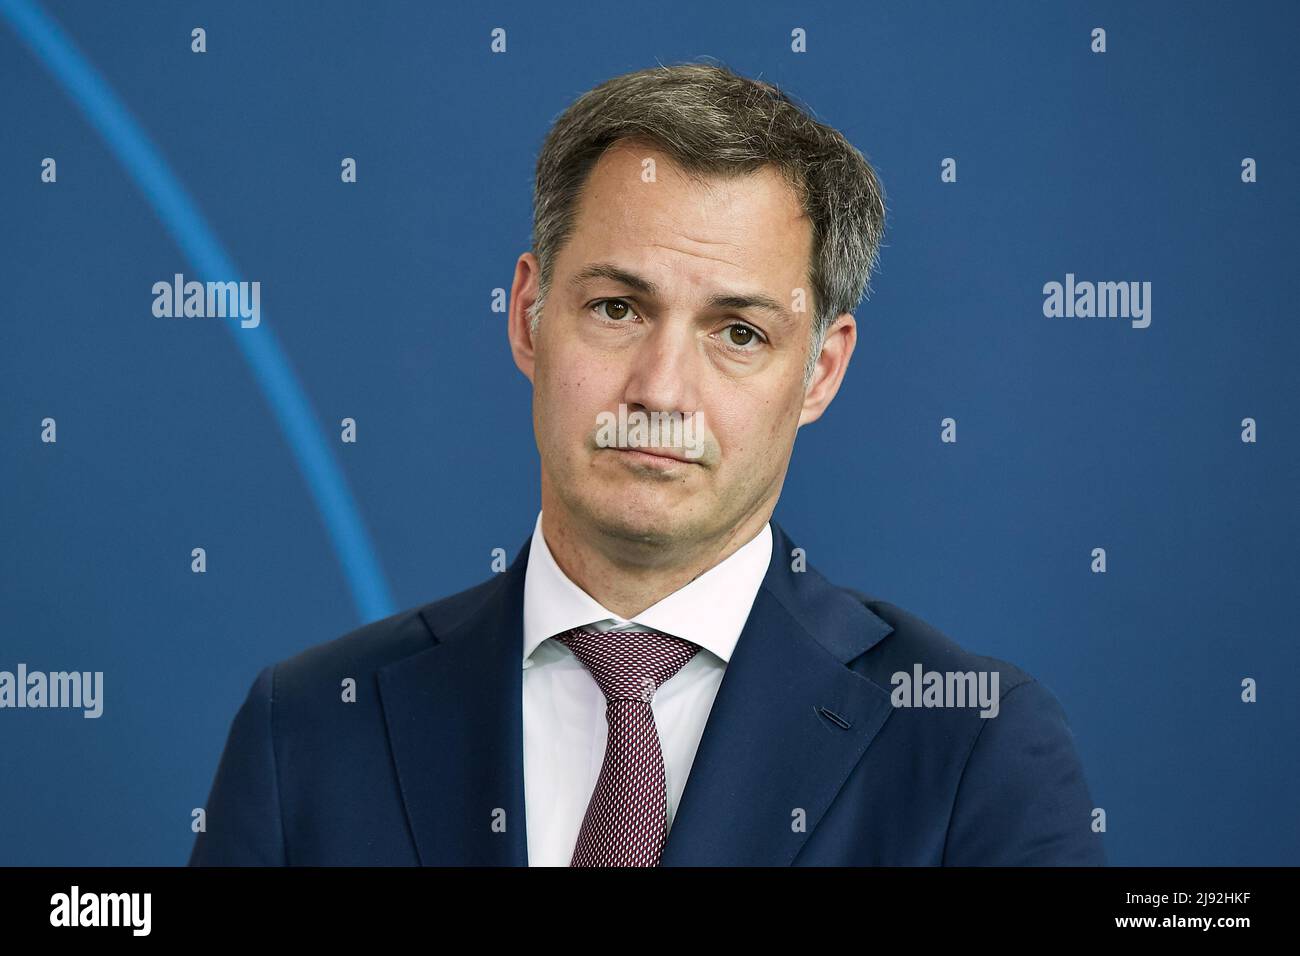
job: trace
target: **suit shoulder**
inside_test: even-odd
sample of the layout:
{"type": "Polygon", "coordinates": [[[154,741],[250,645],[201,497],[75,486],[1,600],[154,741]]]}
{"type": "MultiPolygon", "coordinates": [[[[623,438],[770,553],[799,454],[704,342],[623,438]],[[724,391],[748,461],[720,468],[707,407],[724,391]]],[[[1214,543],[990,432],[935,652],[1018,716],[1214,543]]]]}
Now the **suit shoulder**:
{"type": "Polygon", "coordinates": [[[920,664],[924,670],[945,672],[998,671],[1002,697],[1021,684],[1033,682],[1033,677],[1012,663],[993,657],[978,654],[968,650],[919,616],[893,603],[869,596],[850,588],[839,588],[860,602],[870,611],[890,626],[892,631],[863,655],[864,673],[883,686],[889,687],[892,675],[901,671],[911,673],[915,665],[920,664]]]}
{"type": "Polygon", "coordinates": [[[341,672],[360,680],[390,663],[421,652],[437,644],[438,640],[430,626],[432,622],[438,622],[440,630],[448,629],[489,601],[500,579],[494,577],[457,593],[425,604],[413,606],[355,628],[337,637],[309,647],[275,665],[277,690],[287,684],[317,684],[320,678],[333,678],[341,672]]]}

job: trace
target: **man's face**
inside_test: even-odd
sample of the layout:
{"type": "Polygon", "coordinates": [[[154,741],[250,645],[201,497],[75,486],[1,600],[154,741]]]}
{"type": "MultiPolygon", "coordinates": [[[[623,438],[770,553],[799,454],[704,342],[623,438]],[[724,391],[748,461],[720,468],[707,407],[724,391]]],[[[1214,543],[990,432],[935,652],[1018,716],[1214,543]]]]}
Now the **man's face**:
{"type": "Polygon", "coordinates": [[[814,304],[806,273],[811,253],[811,228],[793,192],[771,168],[742,178],[695,181],[655,148],[624,142],[604,153],[583,189],[574,230],[555,262],[552,283],[535,336],[523,339],[527,320],[519,314],[535,297],[537,276],[525,268],[526,253],[516,271],[511,335],[517,361],[534,384],[534,428],[542,463],[543,510],[561,507],[575,530],[639,548],[722,545],[741,530],[757,531],[776,503],[799,425],[816,418],[833,393],[843,369],[837,369],[825,400],[806,401],[804,378],[814,304]],[[621,404],[629,421],[634,413],[670,413],[684,426],[679,435],[689,441],[692,414],[699,428],[694,447],[673,446],[665,428],[656,447],[606,447],[621,404]],[[654,182],[643,178],[647,159],[654,160],[654,182]]]}

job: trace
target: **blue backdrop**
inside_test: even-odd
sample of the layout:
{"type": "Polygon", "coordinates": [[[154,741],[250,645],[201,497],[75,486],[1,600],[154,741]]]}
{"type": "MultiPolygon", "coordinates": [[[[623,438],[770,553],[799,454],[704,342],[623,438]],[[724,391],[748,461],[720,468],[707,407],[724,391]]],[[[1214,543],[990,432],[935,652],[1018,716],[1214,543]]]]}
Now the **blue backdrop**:
{"type": "Polygon", "coordinates": [[[449,594],[488,577],[494,547],[513,555],[531,530],[539,500],[528,383],[513,366],[494,298],[530,241],[532,165],[551,120],[580,93],[617,73],[706,56],[790,89],[869,156],[888,193],[886,242],[847,380],[827,416],[801,433],[776,517],[831,580],[900,604],[972,650],[1019,664],[1057,694],[1071,720],[1114,864],[1298,864],[1297,643],[1297,327],[1291,273],[1298,253],[1295,3],[756,3],[710,11],[700,4],[479,4],[471,13],[412,3],[0,3],[0,670],[103,671],[103,716],[67,709],[0,709],[0,864],[183,864],[192,845],[191,810],[203,806],[230,722],[259,668],[388,613],[449,594]],[[152,285],[175,275],[260,281],[261,324],[154,317],[152,285]],[[1044,316],[1044,285],[1085,281],[1151,282],[1150,322],[1044,316]],[[341,419],[356,419],[357,442],[340,442],[341,419]],[[207,572],[191,572],[192,548],[206,549],[207,572]],[[941,420],[956,420],[958,442],[941,442],[941,420]],[[357,160],[357,182],[341,181],[343,158],[357,160]],[[206,53],[191,51],[193,28],[206,30],[206,53]],[[1258,701],[1242,702],[1244,679],[1257,681],[1258,701]],[[496,27],[506,30],[506,52],[489,48],[496,27]]]}

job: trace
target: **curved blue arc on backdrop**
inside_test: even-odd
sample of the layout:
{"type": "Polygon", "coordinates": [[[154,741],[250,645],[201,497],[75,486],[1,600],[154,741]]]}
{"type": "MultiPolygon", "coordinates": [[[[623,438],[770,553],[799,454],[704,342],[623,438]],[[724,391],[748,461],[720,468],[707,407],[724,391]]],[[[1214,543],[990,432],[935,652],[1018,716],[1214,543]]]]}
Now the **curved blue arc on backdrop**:
{"type": "MultiPolygon", "coordinates": [[[[27,0],[0,0],[0,11],[87,117],[147,198],[195,270],[210,280],[239,281],[236,268],[196,205],[167,165],[162,155],[95,67],[83,56],[60,26],[38,5],[27,0]]],[[[271,329],[264,322],[253,328],[242,328],[236,320],[226,322],[276,417],[321,514],[363,623],[393,614],[393,599],[346,479],[325,438],[304,391],[271,329]]]]}

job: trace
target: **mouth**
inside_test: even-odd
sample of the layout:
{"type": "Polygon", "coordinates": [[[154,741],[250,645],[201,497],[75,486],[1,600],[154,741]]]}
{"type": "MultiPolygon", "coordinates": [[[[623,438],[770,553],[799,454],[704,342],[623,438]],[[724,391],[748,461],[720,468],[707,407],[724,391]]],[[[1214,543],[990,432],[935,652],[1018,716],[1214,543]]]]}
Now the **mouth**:
{"type": "Polygon", "coordinates": [[[698,463],[687,458],[674,450],[662,449],[640,449],[612,447],[606,450],[614,451],[630,464],[634,464],[663,469],[671,468],[681,465],[698,463]]]}

